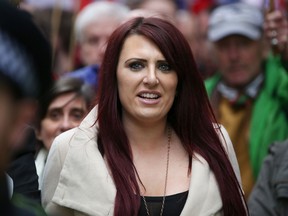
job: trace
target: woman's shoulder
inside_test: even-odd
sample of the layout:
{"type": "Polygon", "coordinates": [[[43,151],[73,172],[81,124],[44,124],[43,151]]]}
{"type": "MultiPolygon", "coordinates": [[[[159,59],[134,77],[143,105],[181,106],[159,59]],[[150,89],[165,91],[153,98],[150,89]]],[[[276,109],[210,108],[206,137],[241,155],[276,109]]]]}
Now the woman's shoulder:
{"type": "Polygon", "coordinates": [[[77,128],[73,128],[69,130],[62,133],[55,138],[52,144],[50,152],[51,151],[54,149],[62,150],[63,151],[67,150],[69,148],[69,144],[75,134],[75,132],[77,128]]]}
{"type": "Polygon", "coordinates": [[[228,150],[229,145],[232,145],[232,143],[230,139],[230,137],[227,131],[224,126],[218,123],[213,123],[214,128],[217,133],[219,137],[221,142],[226,150],[228,150]]]}
{"type": "Polygon", "coordinates": [[[229,157],[230,154],[234,154],[234,148],[232,142],[228,133],[224,126],[220,124],[213,123],[215,130],[216,131],[223,146],[229,157]]]}
{"type": "Polygon", "coordinates": [[[237,178],[241,186],[241,180],[239,167],[237,159],[233,145],[229,135],[227,131],[223,125],[214,123],[214,127],[225,150],[232,166],[236,175],[237,178]]]}

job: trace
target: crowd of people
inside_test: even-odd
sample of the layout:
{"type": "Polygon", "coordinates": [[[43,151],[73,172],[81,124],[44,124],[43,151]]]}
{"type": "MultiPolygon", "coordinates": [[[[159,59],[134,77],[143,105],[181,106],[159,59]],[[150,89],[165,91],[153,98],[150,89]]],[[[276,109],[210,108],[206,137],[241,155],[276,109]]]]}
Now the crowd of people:
{"type": "Polygon", "coordinates": [[[120,1],[96,0],[35,1],[31,0],[5,0],[0,3],[0,215],[46,215],[50,216],[85,215],[145,216],[154,215],[166,216],[219,215],[283,216],[288,215],[288,20],[288,2],[281,0],[266,1],[232,0],[223,1],[217,0],[125,0],[120,1]]]}

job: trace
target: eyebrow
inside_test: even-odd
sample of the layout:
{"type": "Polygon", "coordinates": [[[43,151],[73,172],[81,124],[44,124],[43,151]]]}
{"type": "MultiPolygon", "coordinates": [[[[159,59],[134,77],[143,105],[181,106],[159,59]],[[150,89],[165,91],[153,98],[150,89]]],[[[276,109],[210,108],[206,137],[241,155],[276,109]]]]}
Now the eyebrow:
{"type": "Polygon", "coordinates": [[[140,61],[147,62],[147,60],[139,58],[131,58],[127,60],[123,63],[131,62],[129,61],[140,61]]]}
{"type": "Polygon", "coordinates": [[[71,109],[70,112],[79,112],[84,113],[85,112],[85,108],[83,107],[75,107],[71,109]]]}
{"type": "MultiPolygon", "coordinates": [[[[75,91],[75,95],[69,100],[64,104],[63,104],[60,106],[55,106],[50,109],[58,109],[56,108],[60,109],[63,109],[64,108],[73,101],[78,98],[81,98],[82,96],[76,92],[75,91]]],[[[49,111],[49,108],[48,109],[49,111]]]]}
{"type": "Polygon", "coordinates": [[[51,113],[52,112],[62,112],[62,108],[60,107],[54,107],[52,108],[47,110],[47,114],[51,113]]]}
{"type": "MultiPolygon", "coordinates": [[[[52,108],[48,110],[46,115],[50,115],[49,114],[54,112],[63,113],[63,107],[55,107],[53,108],[52,108]]],[[[77,112],[81,112],[82,114],[85,113],[85,107],[73,107],[69,112],[69,113],[72,112],[72,113],[77,112]]]]}
{"type": "MultiPolygon", "coordinates": [[[[127,60],[123,63],[126,63],[132,61],[138,61],[147,62],[147,60],[146,59],[136,58],[131,58],[127,60]]],[[[164,60],[157,60],[157,63],[168,63],[167,60],[163,59],[164,60]]]]}

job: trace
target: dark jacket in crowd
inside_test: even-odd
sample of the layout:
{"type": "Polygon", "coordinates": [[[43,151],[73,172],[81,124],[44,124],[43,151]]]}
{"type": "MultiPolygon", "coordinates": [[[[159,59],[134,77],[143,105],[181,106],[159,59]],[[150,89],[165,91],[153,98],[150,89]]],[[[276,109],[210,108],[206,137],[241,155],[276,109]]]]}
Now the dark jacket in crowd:
{"type": "Polygon", "coordinates": [[[13,194],[21,194],[26,197],[34,200],[41,204],[41,196],[38,183],[38,178],[35,165],[35,161],[34,157],[35,153],[35,145],[36,139],[35,134],[33,128],[28,126],[27,131],[27,136],[22,146],[14,155],[7,171],[7,174],[12,178],[13,182],[13,194]]]}
{"type": "Polygon", "coordinates": [[[263,164],[256,184],[249,198],[248,202],[248,206],[251,216],[288,216],[288,139],[284,142],[275,143],[271,146],[269,150],[269,155],[265,159],[263,164]]]}

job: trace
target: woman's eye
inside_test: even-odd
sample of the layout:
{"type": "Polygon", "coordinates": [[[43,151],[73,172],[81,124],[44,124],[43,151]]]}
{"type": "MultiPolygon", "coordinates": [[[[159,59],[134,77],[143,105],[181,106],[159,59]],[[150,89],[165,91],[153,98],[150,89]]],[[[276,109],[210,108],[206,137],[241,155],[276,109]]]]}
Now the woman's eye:
{"type": "Polygon", "coordinates": [[[160,65],[159,63],[159,67],[158,65],[159,70],[164,71],[171,71],[171,66],[167,63],[161,63],[160,65]]]}
{"type": "Polygon", "coordinates": [[[138,62],[133,62],[129,64],[129,68],[133,71],[137,71],[141,70],[144,66],[142,63],[138,62]]]}
{"type": "Polygon", "coordinates": [[[56,121],[61,118],[62,115],[61,114],[59,111],[51,111],[50,113],[49,111],[47,117],[54,121],[56,121]]]}
{"type": "Polygon", "coordinates": [[[84,116],[84,111],[80,110],[78,111],[73,111],[71,115],[73,119],[73,120],[78,121],[82,120],[84,116]]]}

